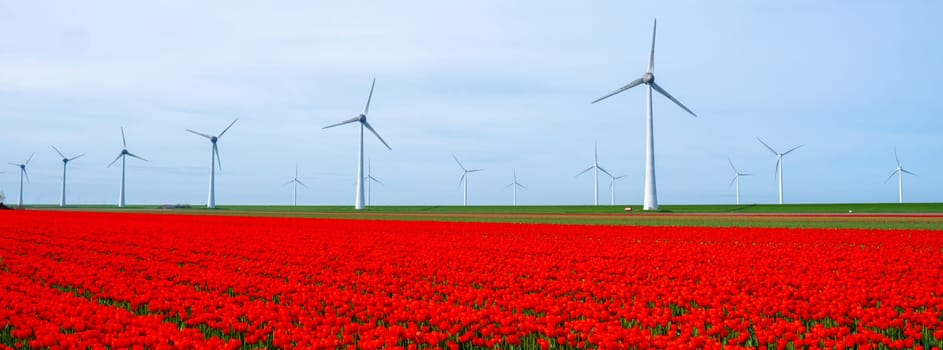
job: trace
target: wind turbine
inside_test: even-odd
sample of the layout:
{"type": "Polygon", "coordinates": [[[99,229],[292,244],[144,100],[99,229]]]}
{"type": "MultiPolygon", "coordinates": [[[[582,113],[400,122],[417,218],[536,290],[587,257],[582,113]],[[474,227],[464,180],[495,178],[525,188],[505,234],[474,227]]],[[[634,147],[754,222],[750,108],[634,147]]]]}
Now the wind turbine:
{"type": "Polygon", "coordinates": [[[777,156],[776,168],[775,170],[774,177],[778,179],[779,204],[782,205],[783,203],[783,186],[782,163],[782,157],[799,148],[804,145],[800,145],[795,147],[785,152],[781,153],[778,152],[759,138],[757,136],[757,140],[773,153],[777,156]]]}
{"type": "Polygon", "coordinates": [[[366,178],[363,180],[367,181],[367,206],[371,205],[372,201],[372,181],[382,185],[383,183],[379,180],[372,176],[372,162],[368,160],[368,169],[366,178]]]}
{"type": "Polygon", "coordinates": [[[121,127],[122,140],[123,144],[123,148],[119,154],[107,167],[110,167],[121,158],[122,163],[121,168],[121,181],[119,197],[118,203],[118,207],[121,208],[125,207],[125,184],[126,162],[126,156],[130,156],[144,161],[148,161],[147,160],[134,154],[130,153],[127,149],[126,139],[124,134],[123,127],[121,127]]]}
{"type": "Polygon", "coordinates": [[[897,153],[896,148],[894,149],[896,164],[897,162],[897,167],[894,172],[891,173],[885,181],[886,184],[895,174],[898,175],[899,199],[899,203],[903,204],[902,195],[902,177],[903,173],[904,173],[916,176],[916,174],[902,168],[897,153]]]}
{"type": "Polygon", "coordinates": [[[464,183],[463,194],[463,205],[467,207],[467,182],[468,174],[471,173],[481,171],[485,169],[466,169],[454,154],[453,157],[463,171],[463,174],[460,179],[459,186],[462,186],[464,183]]]}
{"type": "Polygon", "coordinates": [[[613,176],[608,174],[606,174],[610,176],[609,193],[610,191],[610,201],[611,199],[610,205],[614,205],[614,187],[615,181],[616,181],[628,175],[613,176]]]}
{"type": "Polygon", "coordinates": [[[34,152],[25,162],[21,164],[17,163],[7,163],[9,164],[18,167],[20,170],[19,193],[17,207],[23,207],[23,180],[25,176],[27,183],[29,183],[29,179],[28,174],[26,170],[26,167],[34,155],[34,152]]]}
{"type": "Polygon", "coordinates": [[[364,196],[364,186],[363,182],[364,178],[363,145],[363,130],[365,126],[370,131],[391,151],[390,147],[371,126],[367,121],[367,116],[375,85],[375,78],[374,78],[363,113],[356,117],[334,124],[324,127],[326,129],[350,123],[359,122],[360,126],[360,139],[358,165],[356,192],[355,201],[355,209],[360,210],[365,209],[364,196]]]}
{"type": "Polygon", "coordinates": [[[589,171],[590,170],[594,170],[594,205],[598,206],[598,173],[600,170],[611,177],[614,176],[598,165],[598,157],[597,146],[594,142],[594,160],[592,165],[576,175],[574,176],[577,177],[589,171]]]}
{"type": "Polygon", "coordinates": [[[81,154],[77,156],[71,158],[67,157],[60,151],[54,146],[50,146],[62,157],[63,167],[62,184],[60,200],[59,207],[66,207],[66,169],[69,162],[85,155],[86,154],[81,154]]]}
{"type": "Polygon", "coordinates": [[[513,200],[512,202],[515,207],[517,204],[517,188],[519,187],[523,189],[526,189],[526,187],[518,182],[517,180],[516,173],[516,169],[513,169],[513,182],[504,187],[506,188],[511,187],[512,187],[513,193],[513,200]]]}
{"type": "Polygon", "coordinates": [[[294,184],[293,189],[293,206],[297,206],[297,187],[299,184],[305,187],[307,187],[308,186],[298,179],[298,167],[296,163],[294,178],[290,181],[286,182],[283,186],[290,184],[294,184]]]}
{"type": "Polygon", "coordinates": [[[728,162],[735,174],[730,183],[730,185],[736,184],[736,204],[740,206],[740,176],[751,176],[751,174],[746,173],[742,173],[737,169],[728,157],[728,162]]]}
{"type": "Polygon", "coordinates": [[[682,104],[672,96],[663,88],[655,82],[654,72],[654,59],[655,37],[657,25],[657,18],[653,27],[652,44],[650,53],[648,70],[642,77],[632,81],[626,85],[592,102],[595,103],[644,83],[647,87],[646,100],[646,153],[645,176],[643,210],[658,210],[656,187],[653,129],[652,90],[656,91],[664,96],[692,115],[696,117],[696,114],[682,104]]]}
{"type": "Polygon", "coordinates": [[[217,165],[221,171],[221,165],[217,143],[220,138],[234,125],[238,118],[237,118],[217,136],[213,136],[195,131],[190,129],[185,129],[187,131],[205,138],[209,140],[212,144],[209,186],[209,191],[207,204],[207,208],[215,208],[215,170],[217,165]]]}

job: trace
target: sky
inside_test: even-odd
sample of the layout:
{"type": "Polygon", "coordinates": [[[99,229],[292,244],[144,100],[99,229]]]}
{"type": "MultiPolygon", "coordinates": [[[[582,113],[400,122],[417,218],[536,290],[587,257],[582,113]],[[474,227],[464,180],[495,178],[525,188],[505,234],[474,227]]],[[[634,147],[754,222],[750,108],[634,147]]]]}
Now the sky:
{"type": "MultiPolygon", "coordinates": [[[[68,202],[79,204],[116,203],[121,169],[107,166],[122,150],[120,128],[125,127],[129,150],[149,161],[127,160],[127,200],[129,204],[206,203],[211,144],[184,129],[214,134],[240,118],[219,142],[222,170],[216,177],[217,204],[291,204],[294,167],[307,188],[299,188],[299,205],[353,205],[359,136],[356,125],[321,129],[361,113],[373,78],[377,80],[368,120],[393,149],[388,150],[368,132],[364,141],[373,176],[384,183],[372,187],[372,203],[379,205],[457,205],[463,201],[455,155],[469,168],[484,168],[469,177],[469,205],[511,204],[512,170],[526,188],[518,192],[519,205],[593,204],[593,174],[575,175],[593,163],[593,142],[598,142],[599,164],[614,175],[627,175],[614,184],[616,203],[635,204],[642,202],[645,136],[645,91],[638,87],[595,104],[589,102],[641,76],[647,67],[653,19],[659,19],[654,64],[658,83],[698,115],[695,119],[660,95],[653,98],[658,203],[734,203],[729,157],[742,173],[742,203],[776,203],[775,156],[756,141],[757,136],[779,150],[805,145],[784,158],[785,203],[896,202],[897,178],[884,182],[895,169],[895,146],[903,167],[917,175],[904,177],[904,201],[942,202],[943,109],[938,86],[943,80],[942,2],[935,1],[465,1],[175,1],[141,2],[113,1],[0,1],[0,177],[0,190],[15,204],[20,171],[6,162],[20,163],[35,153],[27,169],[31,181],[24,188],[25,203],[58,203],[63,165],[52,144],[69,156],[87,154],[68,165],[68,202]]],[[[599,202],[609,203],[609,178],[600,174],[599,202]]]]}

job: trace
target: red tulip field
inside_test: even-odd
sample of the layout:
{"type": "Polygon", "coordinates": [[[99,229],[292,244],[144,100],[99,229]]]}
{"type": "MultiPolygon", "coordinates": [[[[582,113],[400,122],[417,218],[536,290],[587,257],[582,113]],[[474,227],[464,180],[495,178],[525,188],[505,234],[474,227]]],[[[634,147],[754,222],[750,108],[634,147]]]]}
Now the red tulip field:
{"type": "Polygon", "coordinates": [[[943,347],[943,231],[594,226],[373,220],[344,220],[18,210],[0,212],[0,348],[162,349],[167,348],[250,349],[254,348],[445,349],[794,348],[925,349],[943,347]]]}

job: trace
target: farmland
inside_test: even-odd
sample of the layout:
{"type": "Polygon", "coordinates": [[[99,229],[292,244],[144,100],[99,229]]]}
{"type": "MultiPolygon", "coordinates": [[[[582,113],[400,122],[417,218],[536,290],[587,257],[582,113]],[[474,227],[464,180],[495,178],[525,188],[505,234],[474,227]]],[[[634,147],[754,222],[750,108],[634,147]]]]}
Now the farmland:
{"type": "MultiPolygon", "coordinates": [[[[626,206],[424,206],[373,206],[360,212],[348,206],[218,206],[215,210],[196,207],[181,209],[158,209],[154,206],[139,205],[121,209],[111,206],[76,206],[70,210],[188,214],[346,219],[442,221],[612,225],[655,226],[760,227],[819,228],[910,229],[922,229],[943,230],[943,204],[939,203],[889,204],[803,204],[767,205],[663,205],[660,212],[623,211],[626,206]]],[[[31,208],[63,210],[52,206],[34,206],[31,208]]]]}
{"type": "Polygon", "coordinates": [[[633,347],[747,348],[813,347],[906,348],[943,347],[943,235],[936,231],[892,230],[518,224],[451,221],[358,220],[29,210],[0,212],[0,344],[17,348],[97,347],[196,348],[521,348],[624,348],[633,347]]]}

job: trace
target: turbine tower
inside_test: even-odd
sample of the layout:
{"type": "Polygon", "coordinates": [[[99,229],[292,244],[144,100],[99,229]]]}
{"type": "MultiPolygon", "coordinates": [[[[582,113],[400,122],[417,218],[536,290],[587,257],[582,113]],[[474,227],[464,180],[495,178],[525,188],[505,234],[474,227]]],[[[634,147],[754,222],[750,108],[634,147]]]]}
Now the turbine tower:
{"type": "Polygon", "coordinates": [[[187,131],[207,139],[211,142],[212,146],[211,153],[211,160],[208,198],[207,207],[211,209],[216,207],[215,202],[215,170],[217,165],[221,172],[221,165],[217,143],[220,138],[234,125],[238,118],[236,118],[217,136],[213,136],[195,131],[190,129],[185,129],[187,131]]]}
{"type": "Polygon", "coordinates": [[[574,176],[577,177],[589,171],[590,170],[594,170],[594,205],[598,206],[598,173],[600,170],[611,177],[614,176],[598,165],[598,157],[597,146],[594,141],[594,160],[592,165],[576,175],[574,176]]]}
{"type": "Polygon", "coordinates": [[[363,130],[365,126],[370,131],[390,150],[390,146],[386,143],[367,121],[367,116],[374,89],[376,79],[374,78],[363,113],[356,117],[334,124],[324,127],[326,129],[350,123],[359,122],[360,126],[360,138],[357,180],[355,200],[355,209],[360,210],[365,209],[364,192],[364,186],[363,182],[364,178],[363,145],[363,130]]]}
{"type": "Polygon", "coordinates": [[[884,183],[886,184],[895,174],[898,175],[899,202],[899,203],[903,204],[902,193],[902,176],[904,173],[916,176],[917,175],[905,169],[903,169],[900,163],[896,148],[894,150],[895,158],[897,165],[896,169],[887,178],[884,183]]]}
{"type": "Polygon", "coordinates": [[[757,140],[773,153],[777,158],[776,167],[774,173],[774,177],[778,179],[778,183],[779,203],[781,206],[783,203],[783,185],[782,162],[782,158],[786,155],[803,146],[804,145],[800,145],[795,147],[785,152],[780,153],[773,149],[773,148],[757,137],[757,140]]]}
{"type": "Polygon", "coordinates": [[[461,187],[464,183],[463,194],[463,205],[467,207],[467,182],[468,182],[467,178],[469,173],[478,172],[485,169],[466,169],[454,154],[453,157],[463,171],[463,174],[460,179],[459,186],[461,187]]]}
{"type": "Polygon", "coordinates": [[[297,163],[295,169],[295,174],[292,180],[285,183],[283,186],[290,184],[294,184],[293,189],[293,206],[297,206],[297,187],[299,184],[305,187],[307,187],[307,185],[302,182],[302,181],[298,179],[298,168],[297,163]]]}
{"type": "Polygon", "coordinates": [[[736,183],[736,204],[740,206],[740,176],[751,176],[751,174],[746,173],[742,173],[737,169],[728,157],[728,162],[735,174],[731,181],[729,186],[736,183]]]}
{"type": "Polygon", "coordinates": [[[608,174],[606,174],[610,176],[609,193],[610,191],[610,205],[614,205],[614,185],[616,181],[628,175],[613,176],[608,174]]]}
{"type": "Polygon", "coordinates": [[[517,180],[516,173],[516,169],[513,169],[513,182],[504,187],[506,188],[511,187],[512,187],[513,192],[512,203],[515,207],[517,204],[517,188],[519,187],[523,189],[526,189],[526,187],[518,182],[517,180]]]}
{"type": "Polygon", "coordinates": [[[595,103],[612,96],[642,84],[647,85],[646,102],[646,153],[644,195],[643,210],[658,210],[655,175],[655,165],[653,131],[652,91],[656,91],[664,96],[692,115],[696,117],[696,114],[682,104],[672,96],[662,87],[655,82],[654,69],[654,59],[655,37],[657,25],[657,18],[653,27],[652,42],[648,70],[642,77],[632,81],[626,85],[592,102],[595,103]]]}
{"type": "Polygon", "coordinates": [[[54,146],[50,146],[62,157],[63,166],[63,170],[61,192],[59,206],[64,208],[66,205],[66,169],[69,162],[85,155],[86,154],[81,154],[77,156],[71,158],[67,157],[54,146]]]}
{"type": "Polygon", "coordinates": [[[370,206],[372,202],[372,181],[382,185],[382,182],[376,178],[372,176],[372,162],[368,160],[368,166],[367,175],[365,179],[364,179],[367,183],[367,205],[370,206]]]}
{"type": "Polygon", "coordinates": [[[7,163],[9,164],[18,167],[20,171],[19,192],[17,204],[17,207],[23,207],[23,180],[25,176],[27,183],[29,183],[29,179],[26,167],[31,160],[34,155],[34,153],[23,163],[7,163]]]}
{"type": "Polygon", "coordinates": [[[121,127],[122,140],[123,144],[123,148],[119,154],[107,167],[110,167],[121,158],[122,163],[121,168],[121,180],[119,196],[118,203],[118,208],[125,208],[125,184],[126,162],[126,156],[130,156],[144,161],[148,161],[147,160],[134,154],[130,153],[127,149],[126,139],[124,134],[123,127],[121,127]]]}

